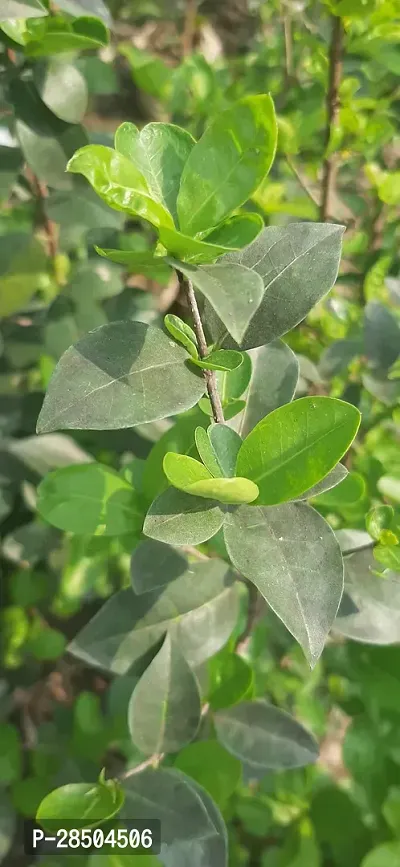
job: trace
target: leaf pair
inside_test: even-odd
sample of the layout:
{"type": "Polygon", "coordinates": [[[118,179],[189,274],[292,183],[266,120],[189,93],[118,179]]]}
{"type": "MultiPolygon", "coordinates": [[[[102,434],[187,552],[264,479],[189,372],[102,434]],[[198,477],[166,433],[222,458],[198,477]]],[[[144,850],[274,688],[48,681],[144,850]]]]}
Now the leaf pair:
{"type": "Polygon", "coordinates": [[[202,459],[203,464],[191,457],[170,452],[165,455],[163,465],[165,473],[170,483],[176,488],[189,494],[207,499],[214,499],[226,504],[250,503],[258,497],[258,488],[253,482],[245,478],[234,477],[234,472],[237,454],[241,444],[241,440],[238,434],[226,425],[217,424],[210,427],[207,432],[202,428],[197,428],[195,434],[197,448],[202,459]]]}
{"type": "MultiPolygon", "coordinates": [[[[249,198],[269,170],[275,153],[277,130],[272,100],[267,96],[245,97],[217,118],[207,129],[198,143],[184,130],[171,124],[150,123],[140,133],[133,124],[123,123],[116,132],[115,150],[99,145],[89,145],[78,151],[69,163],[69,171],[83,173],[99,195],[113,207],[144,218],[157,227],[162,244],[168,252],[187,261],[210,262],[231,249],[238,249],[254,240],[262,226],[262,220],[255,214],[228,217],[249,198]]],[[[111,258],[113,251],[106,251],[111,258]]]]}
{"type": "Polygon", "coordinates": [[[177,316],[173,314],[167,314],[164,318],[164,325],[174,338],[186,348],[189,353],[191,362],[202,369],[225,371],[224,372],[232,371],[238,368],[243,362],[244,357],[243,354],[234,350],[218,350],[211,351],[208,355],[203,358],[199,357],[197,346],[197,338],[192,328],[177,316]]]}

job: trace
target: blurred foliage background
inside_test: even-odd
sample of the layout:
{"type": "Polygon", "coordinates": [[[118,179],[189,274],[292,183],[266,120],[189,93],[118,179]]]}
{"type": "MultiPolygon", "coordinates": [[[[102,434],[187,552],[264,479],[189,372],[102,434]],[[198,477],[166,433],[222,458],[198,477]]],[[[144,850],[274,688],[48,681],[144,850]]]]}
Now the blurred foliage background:
{"type": "MultiPolygon", "coordinates": [[[[210,790],[227,820],[231,842],[231,867],[398,867],[400,860],[400,330],[399,200],[400,0],[204,0],[110,0],[107,8],[101,0],[3,0],[0,12],[0,486],[2,660],[0,743],[0,858],[11,867],[29,867],[31,859],[23,854],[23,828],[48,790],[70,781],[93,779],[102,765],[114,768],[136,761],[125,718],[133,683],[128,675],[113,681],[68,656],[66,644],[112,592],[128,582],[130,540],[72,537],[50,527],[35,514],[36,486],[48,470],[94,458],[119,469],[136,457],[145,458],[168,425],[167,421],[123,431],[34,435],[44,390],[60,355],[85,332],[111,320],[127,318],[160,323],[166,311],[186,315],[178,284],[160,267],[144,279],[96,256],[94,246],[145,251],[153,242],[149,228],[105,207],[82,178],[65,174],[66,160],[86,141],[111,144],[114,130],[123,121],[168,120],[187,127],[197,138],[209,120],[244,94],[271,92],[279,119],[279,151],[270,175],[250,203],[269,225],[320,219],[346,224],[342,265],[336,287],[287,338],[302,365],[298,394],[329,394],[357,404],[363,415],[361,434],[347,457],[348,479],[315,502],[348,549],[357,548],[346,580],[358,593],[358,608],[345,599],[336,630],[313,673],[292,638],[271,612],[261,611],[254,633],[241,650],[251,668],[255,694],[265,696],[296,714],[321,741],[321,759],[315,767],[238,781],[235,769],[180,754],[180,766],[210,790]],[[380,577],[373,594],[367,580],[371,569],[380,577]]],[[[98,864],[98,856],[68,858],[73,867],[98,864]]],[[[222,651],[214,660],[216,683],[224,660],[222,651]]],[[[105,867],[119,867],[116,861],[103,857],[105,867]]]]}

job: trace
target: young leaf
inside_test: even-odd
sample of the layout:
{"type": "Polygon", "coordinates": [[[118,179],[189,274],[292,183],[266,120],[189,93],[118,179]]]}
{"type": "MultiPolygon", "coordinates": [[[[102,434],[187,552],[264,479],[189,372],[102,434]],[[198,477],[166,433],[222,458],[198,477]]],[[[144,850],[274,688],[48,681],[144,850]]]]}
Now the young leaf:
{"type": "Polygon", "coordinates": [[[148,537],[174,545],[197,545],[206,541],[216,534],[223,524],[225,516],[224,511],[212,499],[206,500],[173,488],[167,488],[152,504],[146,516],[142,532],[148,537]]]}
{"type": "MultiPolygon", "coordinates": [[[[283,335],[300,322],[317,302],[332,288],[337,276],[340,258],[343,227],[335,224],[293,223],[286,227],[269,227],[264,229],[253,243],[242,251],[228,254],[222,261],[241,264],[256,271],[262,277],[265,289],[264,295],[256,316],[251,322],[241,343],[241,348],[246,349],[262,346],[283,335]]],[[[228,330],[220,323],[213,323],[212,335],[213,341],[219,341],[228,330]]]]}
{"type": "Polygon", "coordinates": [[[208,128],[191,152],[183,170],[177,204],[180,229],[189,235],[194,235],[220,223],[251,196],[270,169],[275,154],[277,135],[277,129],[272,99],[265,95],[244,98],[218,116],[208,128]]]}
{"type": "Polygon", "coordinates": [[[203,238],[207,243],[221,245],[228,248],[236,249],[240,249],[250,244],[257,236],[264,227],[264,223],[262,218],[259,214],[253,213],[246,213],[233,216],[217,227],[210,232],[204,234],[203,238]]]}
{"type": "Polygon", "coordinates": [[[232,248],[223,246],[218,244],[213,244],[203,241],[198,238],[192,238],[168,226],[159,226],[159,238],[161,243],[165,248],[168,254],[188,263],[205,264],[214,262],[218,257],[231,251],[232,248]]]}
{"type": "Polygon", "coordinates": [[[130,566],[132,585],[135,593],[140,594],[150,592],[157,588],[162,587],[181,576],[188,569],[188,561],[184,556],[169,545],[150,539],[145,539],[139,543],[133,552],[130,566]]]}
{"type": "Polygon", "coordinates": [[[227,750],[243,761],[268,770],[275,770],[302,767],[315,762],[318,757],[318,746],[313,737],[290,715],[263,700],[259,700],[242,703],[231,708],[219,711],[213,716],[218,737],[227,750]]]}
{"type": "Polygon", "coordinates": [[[115,148],[129,158],[145,177],[152,198],[159,203],[170,213],[177,225],[176,203],[183,168],[195,143],[190,133],[176,125],[167,123],[149,123],[139,133],[134,125],[129,123],[124,123],[116,130],[115,141],[115,148]]]}
{"type": "Polygon", "coordinates": [[[171,258],[170,263],[184,274],[205,297],[236,342],[240,343],[252,318],[259,306],[264,293],[262,278],[254,271],[239,265],[220,264],[198,267],[191,265],[186,265],[171,258]]]}
{"type": "Polygon", "coordinates": [[[185,658],[191,666],[198,666],[221,649],[230,637],[238,616],[238,595],[227,563],[215,559],[202,562],[191,563],[187,571],[180,577],[163,588],[152,593],[137,595],[130,589],[119,591],[110,597],[93,619],[89,621],[69,646],[69,651],[90,665],[94,665],[116,674],[125,674],[138,661],[159,645],[167,632],[177,641],[185,658]]]}
{"type": "Polygon", "coordinates": [[[223,473],[220,466],[215,452],[211,444],[208,433],[204,428],[198,427],[195,431],[195,440],[197,449],[200,457],[203,463],[214,478],[215,477],[222,477],[223,473]]]}
{"type": "Polygon", "coordinates": [[[140,531],[143,519],[140,503],[135,492],[129,483],[111,468],[98,463],[91,463],[65,467],[49,473],[39,485],[37,507],[39,514],[52,524],[62,530],[82,535],[118,535],[140,531]]]}
{"type": "Polygon", "coordinates": [[[250,351],[252,370],[246,395],[246,406],[244,411],[235,427],[243,438],[264,418],[275,409],[291,401],[294,395],[299,375],[299,364],[295,355],[289,347],[279,339],[250,351]]]}
{"type": "Polygon", "coordinates": [[[193,359],[198,359],[197,340],[196,335],[191,327],[177,316],[172,314],[167,314],[164,318],[164,324],[167,329],[174,338],[185,347],[193,359]]]}
{"type": "Polygon", "coordinates": [[[168,428],[160,438],[153,446],[145,462],[142,485],[144,495],[150,504],[155,498],[159,494],[169,486],[163,468],[163,460],[166,453],[172,451],[181,454],[187,454],[195,456],[194,433],[197,426],[207,426],[208,422],[201,410],[197,407],[188,413],[181,416],[172,427],[168,428]]]}
{"type": "Polygon", "coordinates": [[[105,783],[72,783],[59,787],[48,794],[41,803],[36,814],[36,819],[45,830],[54,832],[60,828],[92,828],[107,821],[117,815],[121,809],[125,799],[123,790],[115,780],[110,780],[105,783]]]}
{"type": "Polygon", "coordinates": [[[252,362],[249,353],[242,353],[243,361],[241,365],[233,371],[217,373],[217,378],[218,388],[224,409],[228,403],[241,397],[246,390],[250,380],[252,369],[252,362]]]}
{"type": "Polygon", "coordinates": [[[208,665],[210,676],[210,687],[208,695],[210,706],[213,710],[217,710],[234,705],[248,697],[253,685],[253,672],[250,666],[242,657],[235,653],[231,653],[224,649],[217,656],[210,660],[208,665]]]}
{"type": "Polygon", "coordinates": [[[169,451],[164,457],[163,466],[165,474],[169,482],[175,487],[183,491],[187,491],[193,483],[205,480],[211,479],[212,476],[204,465],[195,459],[185,455],[180,455],[169,451]]]}
{"type": "Polygon", "coordinates": [[[199,839],[192,839],[188,841],[177,840],[169,848],[163,859],[165,867],[176,867],[179,863],[183,867],[187,865],[191,867],[228,867],[228,834],[223,818],[218,808],[206,790],[194,778],[190,779],[180,771],[174,769],[174,773],[183,779],[198,796],[213,826],[214,832],[199,839]]]}
{"type": "Polygon", "coordinates": [[[196,358],[191,359],[197,366],[203,369],[226,371],[232,371],[237,369],[243,362],[243,354],[234,350],[215,350],[202,359],[196,358]]]}
{"type": "Polygon", "coordinates": [[[118,264],[125,265],[129,271],[135,274],[142,274],[158,281],[167,283],[171,274],[171,269],[162,256],[156,256],[150,252],[140,252],[125,250],[103,249],[95,245],[96,252],[102,257],[118,264]]]}
{"type": "Polygon", "coordinates": [[[252,480],[258,485],[260,493],[257,503],[261,505],[272,505],[296,498],[325,477],[347,450],[356,434],[360,423],[360,414],[357,408],[340,400],[326,397],[305,397],[277,409],[256,425],[241,446],[237,459],[236,473],[252,480]]]}
{"type": "Polygon", "coordinates": [[[291,503],[275,508],[243,507],[227,515],[224,527],[224,537],[229,556],[234,566],[257,586],[264,598],[301,645],[311,665],[315,664],[323,649],[325,640],[335,618],[343,590],[343,563],[339,545],[330,527],[318,513],[305,504],[291,503]]]}
{"type": "Polygon", "coordinates": [[[251,481],[245,478],[236,477],[234,478],[211,478],[207,480],[200,480],[189,485],[186,490],[190,494],[201,497],[215,499],[225,504],[233,504],[252,503],[257,497],[259,492],[257,486],[251,481]]]}
{"type": "Polygon", "coordinates": [[[242,439],[236,432],[226,425],[218,424],[214,424],[209,427],[207,432],[211,443],[222,471],[223,476],[228,477],[234,477],[238,453],[242,443],[242,439]]]}
{"type": "Polygon", "coordinates": [[[133,743],[146,755],[177,752],[194,738],[199,727],[201,706],[198,685],[195,677],[177,645],[167,633],[163,645],[146,670],[135,688],[130,701],[128,712],[129,728],[133,743]]]}
{"type": "Polygon", "coordinates": [[[153,200],[146,181],[142,173],[124,156],[111,148],[101,145],[87,145],[76,152],[67,165],[67,171],[84,175],[97,193],[110,207],[147,220],[156,227],[165,226],[173,228],[173,221],[171,215],[160,203],[153,200]]]}
{"type": "Polygon", "coordinates": [[[204,392],[204,380],[186,365],[187,352],[172,341],[160,329],[137,322],[126,321],[108,324],[89,333],[64,353],[56,367],[49,385],[37,425],[37,432],[42,433],[62,428],[101,429],[116,429],[148,422],[181,412],[195,404],[204,392]]]}

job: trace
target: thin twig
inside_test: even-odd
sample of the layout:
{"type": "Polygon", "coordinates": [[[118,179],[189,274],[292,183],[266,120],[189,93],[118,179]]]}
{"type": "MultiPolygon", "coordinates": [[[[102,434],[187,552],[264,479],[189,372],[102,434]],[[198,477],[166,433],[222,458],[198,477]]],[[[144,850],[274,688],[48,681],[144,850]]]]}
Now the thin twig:
{"type": "Polygon", "coordinates": [[[193,46],[196,30],[197,0],[186,0],[184,27],[182,37],[182,53],[183,57],[188,57],[193,51],[193,46]]]}
{"type": "MultiPolygon", "coordinates": [[[[180,286],[186,297],[193,321],[194,329],[197,338],[199,354],[201,358],[205,358],[208,353],[207,343],[199,310],[195,294],[192,283],[178,270],[177,273],[180,286]]],[[[202,372],[206,383],[207,391],[210,401],[215,422],[222,423],[225,421],[221,402],[218,391],[216,375],[214,371],[203,369],[202,372]]]]}
{"type": "Polygon", "coordinates": [[[152,756],[133,768],[128,770],[119,777],[123,780],[140,773],[149,767],[153,767],[154,768],[158,766],[164,758],[166,754],[154,754],[152,756]]]}
{"type": "Polygon", "coordinates": [[[248,581],[248,589],[249,593],[247,617],[244,629],[237,639],[235,646],[235,652],[239,654],[246,650],[254,627],[259,618],[261,605],[263,601],[260,593],[255,585],[248,581]]]}
{"type": "MultiPolygon", "coordinates": [[[[342,69],[342,52],[343,30],[342,22],[340,16],[332,16],[332,32],[329,53],[329,82],[326,100],[327,120],[325,135],[325,151],[327,151],[331,140],[332,133],[337,121],[340,106],[339,99],[339,91],[342,69]]],[[[334,154],[327,154],[324,160],[322,182],[322,190],[320,212],[320,221],[325,223],[330,212],[330,207],[335,185],[337,169],[337,160],[334,154]]]]}

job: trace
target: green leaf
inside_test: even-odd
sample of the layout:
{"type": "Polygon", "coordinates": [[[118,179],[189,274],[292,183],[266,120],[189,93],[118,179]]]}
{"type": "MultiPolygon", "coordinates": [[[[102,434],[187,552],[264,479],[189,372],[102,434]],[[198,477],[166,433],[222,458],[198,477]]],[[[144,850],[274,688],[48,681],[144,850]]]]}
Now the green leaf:
{"type": "Polygon", "coordinates": [[[211,475],[215,477],[222,477],[223,474],[214,449],[210,441],[209,434],[204,428],[198,427],[195,431],[195,439],[196,445],[200,458],[211,475]]]}
{"type": "Polygon", "coordinates": [[[213,229],[210,233],[205,234],[203,239],[208,243],[215,244],[234,249],[240,249],[251,243],[265,226],[262,218],[259,214],[253,213],[246,213],[233,216],[218,227],[213,229]]]}
{"type": "Polygon", "coordinates": [[[344,464],[338,463],[321,481],[294,499],[307,500],[316,497],[325,492],[330,490],[343,481],[347,477],[348,472],[344,464]]]}
{"type": "Polygon", "coordinates": [[[197,339],[193,329],[179,317],[173,314],[167,314],[164,318],[164,324],[167,329],[174,338],[185,347],[193,359],[198,359],[197,339]]]}
{"type": "Polygon", "coordinates": [[[174,767],[196,780],[211,796],[217,803],[223,805],[239,785],[241,778],[241,766],[239,761],[229,753],[216,740],[202,740],[187,746],[182,750],[174,763],[174,767]]]}
{"type": "Polygon", "coordinates": [[[172,769],[145,769],[144,771],[125,780],[123,784],[126,798],[121,818],[126,821],[128,828],[132,820],[132,816],[140,816],[142,821],[149,822],[156,820],[161,821],[164,848],[182,841],[188,841],[193,845],[196,841],[215,835],[215,829],[201,798],[184,775],[172,769]]]}
{"type": "Polygon", "coordinates": [[[228,751],[240,759],[254,766],[274,770],[302,767],[315,762],[318,757],[318,747],[313,737],[292,716],[260,699],[255,701],[242,703],[233,707],[219,711],[213,716],[218,738],[228,751]]]}
{"type": "Polygon", "coordinates": [[[211,444],[217,457],[218,462],[224,477],[234,477],[238,453],[242,443],[242,439],[236,432],[226,425],[220,424],[212,424],[207,431],[211,444]]]}
{"type": "Polygon", "coordinates": [[[264,291],[262,279],[257,273],[241,265],[231,265],[227,263],[197,267],[193,265],[185,265],[179,261],[169,260],[171,264],[182,272],[205,297],[236,342],[240,343],[252,318],[256,312],[263,297],[264,291]]]}
{"type": "Polygon", "coordinates": [[[2,862],[12,846],[17,824],[17,817],[11,803],[7,792],[4,790],[0,792],[0,862],[2,862]]]}
{"type": "Polygon", "coordinates": [[[197,366],[203,369],[226,371],[231,371],[236,369],[243,363],[243,354],[234,350],[215,350],[208,355],[201,359],[197,358],[192,359],[193,363],[197,366]]]}
{"type": "Polygon", "coordinates": [[[188,263],[203,264],[212,263],[220,256],[229,252],[231,248],[215,244],[208,243],[197,238],[192,238],[168,226],[160,225],[159,230],[159,238],[169,255],[176,257],[180,260],[188,263]]]}
{"type": "Polygon", "coordinates": [[[136,127],[130,123],[123,123],[117,130],[115,136],[115,149],[129,158],[145,177],[152,198],[160,203],[172,216],[177,224],[177,216],[176,203],[179,190],[180,180],[184,166],[195,143],[190,133],[176,125],[167,123],[149,123],[139,133],[136,127]]]}
{"type": "Polygon", "coordinates": [[[186,414],[181,416],[174,425],[167,430],[153,446],[145,463],[142,482],[143,492],[149,503],[169,485],[163,470],[163,460],[166,453],[172,451],[181,454],[191,454],[195,455],[194,432],[197,426],[207,426],[207,421],[200,409],[196,408],[186,414]]]}
{"type": "Polygon", "coordinates": [[[275,154],[277,135],[277,129],[272,99],[265,95],[244,98],[218,116],[208,128],[191,152],[183,170],[177,204],[180,228],[185,234],[194,235],[220,223],[251,196],[270,169],[275,154]]]}
{"type": "Polygon", "coordinates": [[[398,643],[400,639],[400,586],[397,575],[389,572],[384,578],[379,578],[372,572],[376,567],[371,546],[368,550],[360,550],[345,559],[345,586],[346,590],[357,609],[356,613],[346,614],[339,613],[334,625],[335,631],[354,640],[374,644],[382,645],[398,643]]]}
{"type": "Polygon", "coordinates": [[[130,701],[128,713],[128,722],[133,743],[146,755],[177,752],[194,738],[199,727],[201,706],[198,685],[195,677],[177,644],[167,635],[161,648],[148,667],[135,688],[130,701]]]}
{"type": "Polygon", "coordinates": [[[252,370],[252,362],[249,353],[242,353],[243,361],[239,368],[234,371],[224,372],[217,373],[217,377],[218,389],[224,410],[228,403],[241,397],[245,391],[249,383],[252,370]]]}
{"type": "Polygon", "coordinates": [[[131,560],[131,578],[134,591],[138,594],[150,592],[159,587],[163,587],[182,575],[188,569],[188,561],[182,554],[169,545],[150,539],[145,539],[134,549],[131,560]]]}
{"type": "MultiPolygon", "coordinates": [[[[262,346],[283,335],[300,322],[317,302],[330,290],[336,280],[340,259],[343,227],[338,225],[306,223],[293,223],[285,227],[269,227],[263,230],[255,241],[241,252],[228,254],[222,262],[238,263],[254,270],[262,277],[265,289],[264,296],[256,316],[248,328],[241,345],[245,349],[262,346]]],[[[217,340],[228,331],[221,323],[214,323],[212,330],[213,339],[217,340]]]]}
{"type": "Polygon", "coordinates": [[[171,273],[171,269],[166,263],[164,258],[160,256],[155,256],[150,252],[139,252],[128,250],[103,249],[95,245],[96,252],[102,257],[119,264],[125,265],[129,271],[135,274],[142,274],[160,282],[168,282],[171,273]]]}
{"type": "Polygon", "coordinates": [[[190,490],[193,483],[213,478],[206,467],[201,463],[193,458],[186,455],[180,455],[173,452],[169,452],[164,456],[163,466],[165,474],[169,482],[175,487],[183,491],[190,490]]]}
{"type": "Polygon", "coordinates": [[[62,120],[71,123],[78,123],[85,114],[88,102],[88,92],[85,79],[75,65],[53,57],[48,63],[38,63],[34,70],[34,81],[42,100],[53,113],[62,120]]]}
{"type": "Polygon", "coordinates": [[[117,781],[109,780],[104,784],[82,783],[71,783],[54,790],[43,799],[37,811],[36,818],[38,822],[45,830],[54,832],[56,829],[65,827],[92,828],[114,817],[120,811],[125,799],[124,792],[117,781]]]}
{"type": "Polygon", "coordinates": [[[89,49],[101,48],[107,45],[109,40],[109,33],[103,22],[97,18],[88,16],[83,16],[70,21],[60,17],[49,16],[46,20],[45,27],[32,30],[32,37],[25,49],[28,56],[37,57],[89,49]]]}
{"type": "Polygon", "coordinates": [[[21,310],[28,302],[40,284],[40,275],[46,268],[44,251],[37,241],[26,234],[20,233],[9,233],[0,238],[0,318],[9,316],[21,310]]]}
{"type": "Polygon", "coordinates": [[[295,355],[289,347],[279,339],[250,351],[251,367],[251,375],[246,395],[246,406],[235,427],[243,438],[266,416],[275,409],[291,401],[294,395],[299,375],[299,364],[295,355]]]}
{"type": "Polygon", "coordinates": [[[366,516],[366,528],[371,537],[377,541],[379,541],[383,530],[387,530],[391,528],[394,515],[394,508],[388,505],[378,505],[371,508],[371,509],[366,516]]]}
{"type": "Polygon", "coordinates": [[[254,483],[246,478],[235,477],[235,478],[213,478],[206,480],[201,480],[191,484],[186,488],[187,492],[196,496],[215,499],[225,504],[234,504],[251,503],[256,499],[259,493],[258,488],[254,483]]]}
{"type": "Polygon", "coordinates": [[[353,505],[360,501],[365,496],[366,488],[364,478],[358,473],[351,472],[338,484],[326,491],[316,495],[314,493],[315,504],[317,507],[321,506],[325,508],[341,510],[353,505]]]}
{"type": "Polygon", "coordinates": [[[147,220],[155,226],[173,226],[172,218],[162,205],[152,199],[146,180],[140,171],[124,156],[117,151],[102,145],[87,145],[77,151],[68,163],[67,170],[74,173],[83,174],[96,192],[109,206],[115,209],[147,220]]]}
{"type": "Polygon", "coordinates": [[[0,21],[6,21],[10,19],[36,18],[37,17],[48,15],[48,12],[44,5],[38,0],[3,0],[0,15],[0,21]]]}
{"type": "Polygon", "coordinates": [[[195,404],[204,392],[204,380],[185,365],[186,351],[170,340],[160,329],[137,322],[126,321],[105,325],[88,334],[67,350],[59,361],[51,378],[37,425],[37,432],[42,433],[61,428],[116,429],[145,423],[184,411],[195,404]]]}
{"type": "Polygon", "coordinates": [[[111,27],[112,23],[112,19],[109,10],[103,1],[104,0],[58,0],[57,7],[72,15],[87,14],[95,16],[103,20],[108,27],[111,27]]]}
{"type": "Polygon", "coordinates": [[[134,664],[159,644],[168,631],[172,639],[177,641],[186,660],[192,666],[199,665],[219,650],[227,641],[236,623],[238,612],[238,601],[237,590],[227,564],[215,559],[191,564],[185,573],[165,587],[152,593],[137,595],[130,589],[122,590],[114,594],[78,635],[68,648],[72,653],[90,665],[95,665],[117,674],[126,674],[134,664]]]}
{"type": "Polygon", "coordinates": [[[365,306],[364,319],[364,331],[365,353],[372,367],[380,369],[387,370],[396,360],[400,352],[400,329],[396,319],[384,305],[374,302],[370,302],[365,306]]]}
{"type": "Polygon", "coordinates": [[[44,628],[42,623],[39,619],[32,627],[30,633],[27,643],[27,651],[40,661],[45,661],[54,660],[60,657],[64,652],[66,644],[66,639],[63,633],[59,630],[48,627],[44,628]]]}
{"type": "Polygon", "coordinates": [[[207,791],[192,778],[190,779],[174,768],[174,773],[190,784],[190,788],[197,794],[213,826],[213,833],[198,839],[187,841],[176,840],[163,857],[164,867],[177,867],[177,864],[193,867],[228,867],[228,838],[226,826],[218,808],[207,791]]]}
{"type": "Polygon", "coordinates": [[[363,859],[361,863],[361,867],[396,867],[400,857],[400,841],[393,841],[380,844],[371,850],[363,859]]]}
{"type": "Polygon", "coordinates": [[[186,493],[173,488],[167,488],[152,504],[146,516],[143,528],[144,534],[154,539],[174,545],[197,545],[208,540],[216,534],[223,524],[225,515],[222,509],[213,500],[209,500],[186,493]]]}
{"type": "Polygon", "coordinates": [[[229,556],[234,566],[246,577],[254,583],[268,603],[301,645],[309,662],[313,667],[322,652],[326,638],[336,616],[343,590],[343,563],[339,545],[332,530],[320,515],[306,504],[293,503],[274,508],[242,507],[226,516],[224,527],[224,537],[229,556]]]}
{"type": "Polygon", "coordinates": [[[360,421],[360,412],[352,405],[336,399],[325,397],[305,397],[277,409],[256,425],[241,446],[237,459],[236,473],[252,480],[258,485],[260,492],[258,504],[271,505],[295,498],[324,478],[348,449],[357,432],[360,421]]]}
{"type": "Polygon", "coordinates": [[[210,687],[208,695],[210,706],[213,710],[217,710],[234,705],[248,697],[253,685],[253,671],[247,662],[237,654],[223,650],[209,662],[210,682],[210,687]]]}
{"type": "Polygon", "coordinates": [[[137,496],[131,485],[112,469],[99,463],[91,463],[67,467],[49,473],[39,486],[37,507],[39,514],[52,524],[62,530],[83,535],[120,535],[140,530],[142,518],[137,496]]]}
{"type": "Polygon", "coordinates": [[[22,756],[20,739],[19,734],[15,726],[8,723],[0,723],[0,775],[3,785],[6,786],[18,779],[21,775],[22,769],[22,756]]]}

